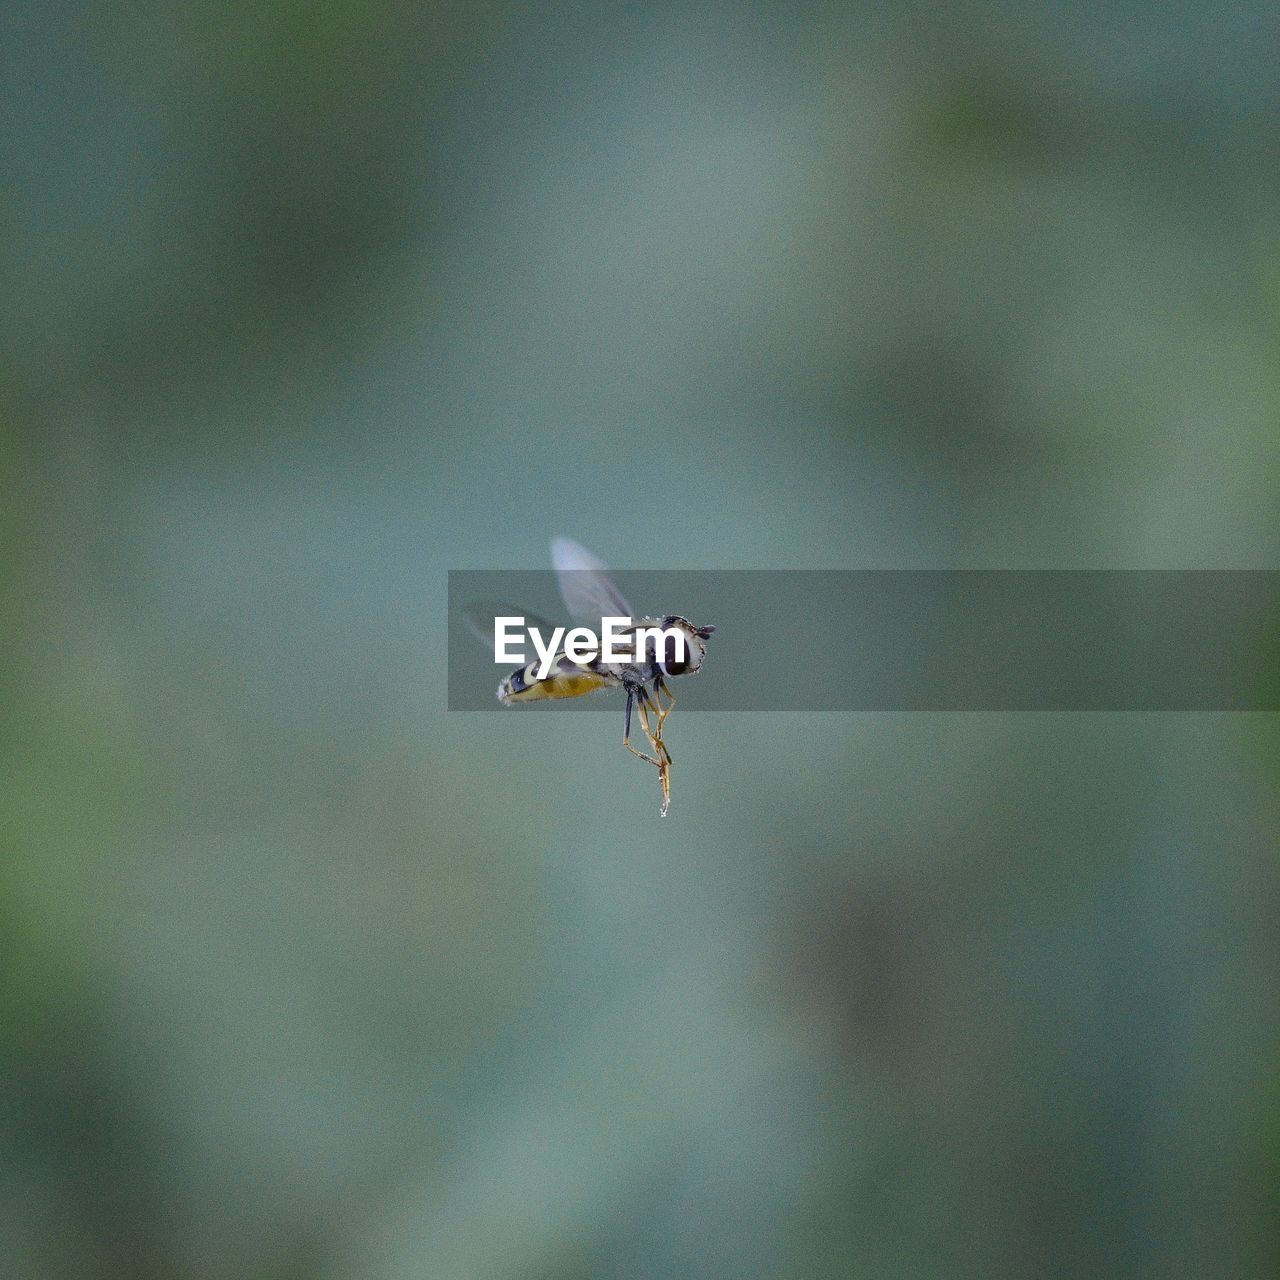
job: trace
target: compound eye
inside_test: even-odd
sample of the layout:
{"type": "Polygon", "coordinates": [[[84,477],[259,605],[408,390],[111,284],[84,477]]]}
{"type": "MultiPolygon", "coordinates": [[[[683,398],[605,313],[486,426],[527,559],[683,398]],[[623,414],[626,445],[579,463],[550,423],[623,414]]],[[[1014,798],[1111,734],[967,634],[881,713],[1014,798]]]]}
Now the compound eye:
{"type": "Polygon", "coordinates": [[[667,635],[662,641],[662,652],[660,666],[666,676],[678,676],[686,673],[690,665],[690,645],[687,639],[682,647],[678,648],[676,638],[667,635]],[[679,651],[683,656],[676,656],[679,651]]]}

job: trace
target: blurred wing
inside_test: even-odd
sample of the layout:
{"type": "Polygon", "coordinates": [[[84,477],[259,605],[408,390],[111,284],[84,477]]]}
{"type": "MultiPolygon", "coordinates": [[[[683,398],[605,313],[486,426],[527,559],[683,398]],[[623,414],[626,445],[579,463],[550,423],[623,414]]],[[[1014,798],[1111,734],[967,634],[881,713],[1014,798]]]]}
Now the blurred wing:
{"type": "Polygon", "coordinates": [[[482,601],[465,607],[462,614],[469,630],[491,654],[494,649],[494,625],[496,617],[523,617],[526,627],[535,627],[548,640],[554,632],[554,627],[539,616],[520,607],[503,602],[482,601]]]}
{"type": "Polygon", "coordinates": [[[552,561],[558,577],[561,594],[569,612],[577,622],[598,631],[602,617],[634,617],[631,607],[610,579],[605,565],[582,546],[567,538],[557,537],[551,543],[552,561]]]}

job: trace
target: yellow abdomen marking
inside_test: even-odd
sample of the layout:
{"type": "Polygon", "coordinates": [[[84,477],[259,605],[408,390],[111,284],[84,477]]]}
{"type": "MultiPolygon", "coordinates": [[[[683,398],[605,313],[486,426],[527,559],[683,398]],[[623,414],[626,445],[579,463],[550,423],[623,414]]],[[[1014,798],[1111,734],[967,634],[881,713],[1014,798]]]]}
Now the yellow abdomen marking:
{"type": "Polygon", "coordinates": [[[540,680],[536,675],[536,664],[532,664],[513,673],[503,681],[498,691],[498,699],[505,704],[577,697],[604,687],[607,681],[595,672],[578,667],[562,655],[556,661],[548,675],[540,680]]]}

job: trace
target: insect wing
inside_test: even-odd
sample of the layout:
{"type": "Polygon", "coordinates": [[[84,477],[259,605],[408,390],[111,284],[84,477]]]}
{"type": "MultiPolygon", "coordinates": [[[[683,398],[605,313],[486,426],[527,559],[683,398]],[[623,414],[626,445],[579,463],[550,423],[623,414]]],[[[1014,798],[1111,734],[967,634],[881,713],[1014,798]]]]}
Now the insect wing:
{"type": "Polygon", "coordinates": [[[469,630],[491,654],[494,650],[495,632],[495,618],[500,617],[509,617],[523,618],[526,630],[531,627],[536,628],[544,638],[549,640],[555,629],[550,623],[527,610],[503,602],[481,601],[464,607],[462,614],[469,630]]]}
{"type": "Polygon", "coordinates": [[[577,543],[567,538],[557,537],[551,543],[552,561],[557,574],[561,593],[568,611],[577,622],[598,631],[603,617],[634,617],[631,607],[611,580],[603,562],[577,543]]]}

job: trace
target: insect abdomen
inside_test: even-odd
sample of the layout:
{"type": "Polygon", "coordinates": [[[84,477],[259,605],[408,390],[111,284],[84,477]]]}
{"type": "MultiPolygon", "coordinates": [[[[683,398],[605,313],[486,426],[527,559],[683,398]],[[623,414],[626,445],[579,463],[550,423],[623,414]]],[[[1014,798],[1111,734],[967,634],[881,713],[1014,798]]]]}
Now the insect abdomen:
{"type": "Polygon", "coordinates": [[[577,697],[603,687],[607,682],[596,672],[583,668],[561,655],[556,660],[546,676],[540,678],[536,675],[538,663],[532,663],[515,671],[502,682],[497,693],[498,699],[505,704],[577,697]]]}

